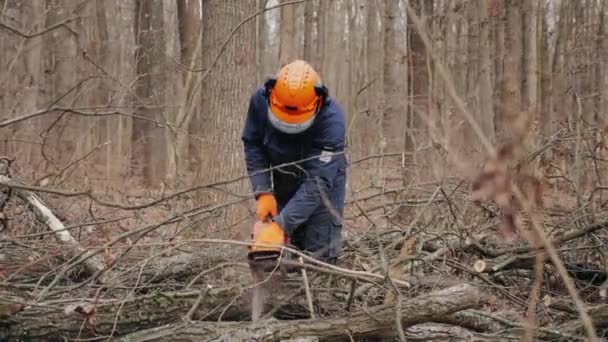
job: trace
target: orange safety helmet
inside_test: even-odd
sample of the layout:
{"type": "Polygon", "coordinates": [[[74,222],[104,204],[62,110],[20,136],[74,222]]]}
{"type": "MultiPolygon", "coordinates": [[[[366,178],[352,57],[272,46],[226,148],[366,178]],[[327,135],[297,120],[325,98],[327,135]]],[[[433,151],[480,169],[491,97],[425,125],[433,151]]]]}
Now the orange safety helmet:
{"type": "Polygon", "coordinates": [[[311,126],[318,111],[326,100],[328,93],[327,88],[323,85],[319,76],[310,64],[302,60],[296,60],[281,68],[276,78],[271,78],[265,83],[266,91],[269,101],[269,109],[268,114],[269,120],[275,128],[285,133],[291,134],[295,134],[303,132],[311,126]]]}

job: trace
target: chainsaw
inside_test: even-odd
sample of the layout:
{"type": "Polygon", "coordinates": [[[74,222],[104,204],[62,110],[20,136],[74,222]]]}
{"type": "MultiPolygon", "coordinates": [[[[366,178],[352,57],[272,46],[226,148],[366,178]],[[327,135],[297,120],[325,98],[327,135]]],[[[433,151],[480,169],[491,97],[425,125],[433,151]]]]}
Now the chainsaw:
{"type": "Polygon", "coordinates": [[[248,258],[248,262],[253,281],[252,316],[253,321],[259,320],[263,311],[266,300],[271,291],[276,284],[277,277],[281,277],[279,262],[281,255],[281,248],[285,242],[285,237],[284,233],[277,225],[273,225],[267,220],[263,221],[256,221],[253,227],[253,231],[251,235],[252,241],[249,247],[248,258]]]}
{"type": "Polygon", "coordinates": [[[253,228],[252,236],[252,242],[249,246],[248,260],[251,268],[263,271],[264,272],[270,272],[277,268],[279,258],[281,255],[281,248],[285,242],[285,237],[284,232],[276,225],[272,225],[269,221],[256,221],[253,228]]]}

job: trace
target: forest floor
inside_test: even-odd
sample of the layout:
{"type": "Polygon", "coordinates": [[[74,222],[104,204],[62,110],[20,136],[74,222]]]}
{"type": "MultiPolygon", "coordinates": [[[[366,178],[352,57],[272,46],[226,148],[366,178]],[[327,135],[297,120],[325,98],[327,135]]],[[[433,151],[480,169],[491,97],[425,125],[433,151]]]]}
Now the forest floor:
{"type": "MultiPolygon", "coordinates": [[[[12,341],[38,340],[199,341],[251,341],[324,340],[389,341],[401,338],[412,340],[520,340],[525,336],[537,340],[587,340],[585,323],[592,324],[597,335],[603,336],[608,326],[608,306],[605,302],[608,285],[608,254],[604,246],[608,221],[601,196],[590,200],[590,193],[579,195],[562,184],[544,186],[542,194],[542,212],[537,217],[545,236],[558,253],[564,274],[535,239],[530,219],[515,209],[515,230],[510,236],[506,207],[501,202],[496,174],[484,182],[458,179],[416,187],[416,191],[393,191],[372,187],[349,196],[344,221],[344,246],[337,268],[305,258],[308,282],[298,275],[287,277],[279,272],[267,282],[272,286],[262,322],[251,322],[252,279],[246,261],[248,230],[253,222],[247,212],[241,219],[225,218],[226,202],[200,206],[195,199],[178,196],[161,201],[141,196],[116,202],[101,198],[41,192],[36,195],[74,240],[61,239],[49,216],[36,207],[31,195],[37,188],[16,182],[12,191],[4,190],[2,217],[6,219],[0,237],[0,339],[12,341]],[[305,288],[311,289],[314,311],[309,313],[305,288]],[[491,198],[473,201],[476,192],[491,198]],[[568,279],[576,289],[576,298],[566,284],[568,279]]],[[[284,262],[289,264],[298,253],[288,250],[284,262]]],[[[236,204],[246,209],[251,203],[240,201],[236,204]]],[[[524,186],[523,193],[539,196],[524,186]]]]}

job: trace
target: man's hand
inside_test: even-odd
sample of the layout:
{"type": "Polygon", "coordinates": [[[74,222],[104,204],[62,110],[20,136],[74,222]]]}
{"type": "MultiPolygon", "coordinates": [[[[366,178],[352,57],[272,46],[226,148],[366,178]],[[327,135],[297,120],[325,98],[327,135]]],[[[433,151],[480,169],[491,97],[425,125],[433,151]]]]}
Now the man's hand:
{"type": "Polygon", "coordinates": [[[275,198],[272,194],[266,193],[262,194],[258,197],[256,205],[257,205],[256,212],[257,216],[259,220],[263,221],[269,218],[272,218],[277,215],[278,212],[277,207],[277,203],[275,198]]]}

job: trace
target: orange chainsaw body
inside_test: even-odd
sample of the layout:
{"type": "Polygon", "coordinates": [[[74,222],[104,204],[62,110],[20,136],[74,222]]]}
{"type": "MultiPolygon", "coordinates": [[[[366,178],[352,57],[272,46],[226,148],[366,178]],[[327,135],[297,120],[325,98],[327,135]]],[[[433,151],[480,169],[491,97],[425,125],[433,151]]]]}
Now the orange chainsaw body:
{"type": "Polygon", "coordinates": [[[271,269],[275,267],[277,261],[281,254],[281,248],[285,242],[285,235],[281,228],[277,224],[272,224],[268,221],[257,221],[254,225],[252,235],[252,241],[249,247],[248,259],[250,264],[254,267],[259,267],[265,270],[271,269]]]}

